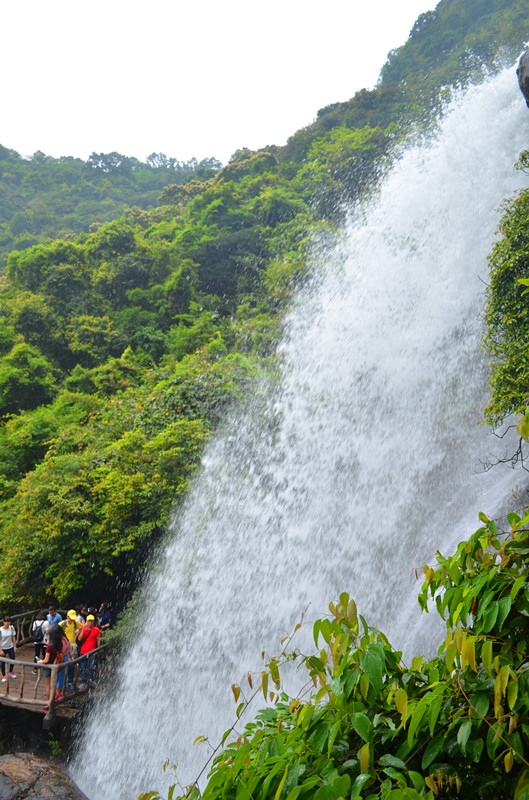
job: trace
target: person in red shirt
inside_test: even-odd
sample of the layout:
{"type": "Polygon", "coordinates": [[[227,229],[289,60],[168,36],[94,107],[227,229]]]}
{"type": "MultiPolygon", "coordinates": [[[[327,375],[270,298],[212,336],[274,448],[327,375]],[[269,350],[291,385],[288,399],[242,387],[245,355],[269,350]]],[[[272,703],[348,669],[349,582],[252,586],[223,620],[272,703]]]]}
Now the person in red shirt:
{"type": "Polygon", "coordinates": [[[95,617],[90,613],[86,619],[86,623],[79,632],[78,637],[80,655],[87,655],[87,658],[80,661],[80,667],[81,683],[78,689],[82,690],[86,688],[87,678],[87,669],[89,665],[90,670],[91,682],[95,681],[95,675],[94,652],[100,644],[101,631],[95,624],[95,617]]]}

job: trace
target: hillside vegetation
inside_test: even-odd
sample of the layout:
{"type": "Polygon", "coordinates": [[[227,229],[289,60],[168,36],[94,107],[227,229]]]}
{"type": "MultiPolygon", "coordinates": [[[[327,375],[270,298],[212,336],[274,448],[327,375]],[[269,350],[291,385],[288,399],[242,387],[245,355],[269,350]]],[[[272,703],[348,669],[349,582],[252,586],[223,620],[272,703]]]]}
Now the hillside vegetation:
{"type": "Polygon", "coordinates": [[[90,225],[112,220],[121,215],[127,207],[136,206],[144,209],[154,206],[163,188],[169,184],[182,184],[190,180],[205,180],[215,174],[222,165],[212,158],[201,161],[180,162],[161,153],[152,153],[144,163],[118,153],[98,154],[94,152],[86,162],[69,156],[53,158],[38,151],[28,158],[21,157],[17,152],[0,146],[0,268],[4,267],[7,254],[13,249],[19,250],[46,240],[89,230],[90,225]]]}
{"type": "Polygon", "coordinates": [[[11,610],[48,601],[82,598],[89,587],[96,596],[121,591],[126,595],[190,483],[205,441],[221,420],[228,404],[250,391],[261,371],[272,371],[282,317],[294,289],[310,271],[312,249],[330,239],[343,218],[345,206],[373,189],[381,168],[407,133],[409,123],[429,118],[435,93],[456,74],[466,77],[477,68],[470,45],[491,64],[498,50],[512,59],[529,27],[529,13],[517,0],[489,3],[442,0],[435,11],[418,19],[408,42],[389,56],[376,89],[321,112],[314,124],[294,135],[285,148],[237,151],[224,168],[214,161],[183,164],[156,153],[144,164],[117,154],[94,154],[88,162],[35,155],[30,161],[3,149],[1,190],[7,236],[33,236],[40,241],[25,249],[11,249],[0,289],[0,541],[5,567],[0,578],[0,602],[11,610]],[[32,210],[45,203],[48,222],[40,226],[32,210]],[[90,204],[101,188],[106,198],[90,216],[90,204]]]}

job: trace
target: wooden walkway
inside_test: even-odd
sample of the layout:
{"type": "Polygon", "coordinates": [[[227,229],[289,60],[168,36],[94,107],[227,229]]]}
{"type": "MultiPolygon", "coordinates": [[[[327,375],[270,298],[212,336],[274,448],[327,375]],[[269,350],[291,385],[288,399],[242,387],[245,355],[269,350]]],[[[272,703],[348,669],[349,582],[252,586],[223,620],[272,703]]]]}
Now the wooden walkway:
{"type": "MultiPolygon", "coordinates": [[[[34,647],[32,639],[28,642],[27,615],[17,615],[24,618],[23,623],[14,616],[12,621],[17,630],[17,648],[15,662],[0,656],[0,661],[6,662],[6,681],[0,683],[0,705],[37,713],[43,715],[43,728],[51,728],[57,718],[73,719],[95,690],[95,684],[90,682],[85,686],[81,684],[79,664],[87,655],[61,665],[40,665],[34,663],[34,647]],[[57,693],[55,688],[59,672],[64,672],[69,666],[74,668],[73,690],[68,690],[64,684],[61,690],[63,697],[59,700],[52,699],[47,709],[48,699],[42,670],[47,669],[51,671],[50,682],[53,698],[57,693]],[[9,671],[11,669],[16,677],[10,678],[9,671]]],[[[97,684],[103,671],[107,648],[103,645],[92,653],[96,667],[97,684]]],[[[33,619],[35,612],[27,612],[33,619]]],[[[88,679],[91,671],[87,669],[88,679]]],[[[28,626],[30,631],[32,618],[28,626]]]]}

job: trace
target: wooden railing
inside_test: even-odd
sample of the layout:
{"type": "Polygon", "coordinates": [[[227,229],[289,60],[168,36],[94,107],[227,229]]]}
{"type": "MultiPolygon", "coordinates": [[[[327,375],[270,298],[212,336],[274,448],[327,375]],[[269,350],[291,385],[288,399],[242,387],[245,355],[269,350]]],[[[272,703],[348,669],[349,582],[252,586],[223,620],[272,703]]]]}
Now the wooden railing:
{"type": "Polygon", "coordinates": [[[91,652],[59,664],[42,664],[17,659],[13,661],[7,657],[0,657],[0,662],[6,663],[6,682],[1,684],[0,695],[0,702],[4,699],[19,704],[36,707],[48,706],[44,721],[44,727],[48,727],[53,721],[56,715],[57,708],[63,705],[77,705],[77,699],[87,693],[92,683],[90,679],[90,660],[94,657],[94,665],[99,683],[104,673],[106,658],[108,654],[108,645],[102,645],[91,652]],[[57,679],[60,672],[73,668],[74,672],[71,690],[66,689],[67,672],[64,676],[64,684],[61,690],[62,700],[55,700],[57,679]],[[44,669],[51,670],[50,681],[50,692],[51,702],[37,698],[44,669]],[[86,661],[87,677],[87,685],[80,685],[80,666],[81,661],[86,661]],[[9,669],[16,669],[18,674],[15,687],[12,682],[16,679],[11,679],[9,675],[9,669]],[[34,677],[34,682],[27,680],[28,676],[34,677]],[[32,688],[25,686],[30,683],[32,688]],[[37,670],[36,676],[33,670],[37,670]]]}

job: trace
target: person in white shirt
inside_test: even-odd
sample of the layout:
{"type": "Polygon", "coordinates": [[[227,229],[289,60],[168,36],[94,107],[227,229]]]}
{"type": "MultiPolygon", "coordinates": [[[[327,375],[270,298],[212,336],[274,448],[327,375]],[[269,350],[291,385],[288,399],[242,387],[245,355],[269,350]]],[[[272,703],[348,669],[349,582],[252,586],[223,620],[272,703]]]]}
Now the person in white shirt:
{"type": "MultiPolygon", "coordinates": [[[[15,629],[11,623],[11,618],[5,615],[0,631],[0,653],[1,657],[10,658],[14,663],[16,650],[16,633],[15,629]]],[[[1,682],[5,682],[7,679],[5,672],[6,662],[2,661],[0,667],[2,674],[1,682]]],[[[11,671],[15,668],[12,662],[9,666],[9,677],[16,678],[15,672],[11,671]]]]}

